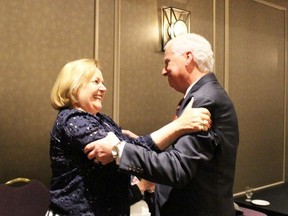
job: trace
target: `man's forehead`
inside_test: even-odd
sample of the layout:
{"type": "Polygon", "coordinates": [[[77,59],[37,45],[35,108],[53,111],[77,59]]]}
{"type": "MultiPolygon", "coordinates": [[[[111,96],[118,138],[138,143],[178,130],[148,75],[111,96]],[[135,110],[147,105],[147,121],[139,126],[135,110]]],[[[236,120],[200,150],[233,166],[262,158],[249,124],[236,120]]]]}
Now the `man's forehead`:
{"type": "Polygon", "coordinates": [[[172,56],[175,56],[175,54],[170,47],[166,50],[165,49],[164,59],[168,59],[166,58],[170,59],[174,57],[172,56]]]}

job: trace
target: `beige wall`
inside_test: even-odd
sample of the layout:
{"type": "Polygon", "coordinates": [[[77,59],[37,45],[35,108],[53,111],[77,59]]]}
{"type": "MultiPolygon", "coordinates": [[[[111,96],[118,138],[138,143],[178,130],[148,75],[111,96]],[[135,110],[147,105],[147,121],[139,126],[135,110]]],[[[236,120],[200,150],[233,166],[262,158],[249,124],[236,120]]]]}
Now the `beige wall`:
{"type": "Polygon", "coordinates": [[[39,179],[48,184],[50,180],[49,143],[49,132],[55,117],[56,113],[50,106],[50,91],[57,74],[65,63],[72,60],[85,57],[93,58],[94,47],[94,1],[85,1],[84,5],[82,0],[21,0],[15,1],[5,0],[1,2],[0,13],[0,40],[1,46],[0,57],[1,61],[0,68],[0,95],[1,99],[0,112],[0,183],[19,176],[39,179]]]}
{"type": "Polygon", "coordinates": [[[284,160],[283,156],[285,136],[284,137],[285,99],[285,12],[282,8],[275,5],[269,5],[249,0],[238,2],[232,1],[230,4],[230,12],[234,16],[230,16],[229,59],[229,93],[234,100],[238,111],[241,138],[240,142],[236,178],[238,180],[236,185],[244,189],[246,184],[256,187],[272,184],[283,181],[283,168],[284,160]]]}
{"type": "Polygon", "coordinates": [[[73,0],[23,0],[15,2],[7,0],[1,2],[0,32],[1,46],[0,56],[2,60],[0,67],[1,72],[0,85],[1,104],[0,109],[0,182],[20,176],[40,179],[49,185],[50,173],[48,153],[49,145],[49,132],[56,114],[49,105],[49,96],[51,87],[61,67],[68,61],[79,58],[96,56],[99,60],[108,90],[103,111],[111,116],[124,128],[128,128],[139,134],[146,134],[169,122],[174,114],[174,108],[181,96],[169,87],[166,79],[161,76],[163,54],[160,50],[159,25],[159,9],[162,5],[178,7],[191,11],[191,31],[202,34],[213,44],[216,59],[215,72],[220,82],[224,85],[234,102],[238,112],[240,128],[240,142],[236,174],[235,193],[241,192],[246,185],[261,187],[284,181],[283,175],[287,175],[284,158],[287,129],[286,116],[286,93],[287,73],[285,56],[286,30],[287,26],[286,13],[287,1],[283,0],[273,1],[274,5],[252,0],[176,0],[172,1],[158,0],[73,0]]]}

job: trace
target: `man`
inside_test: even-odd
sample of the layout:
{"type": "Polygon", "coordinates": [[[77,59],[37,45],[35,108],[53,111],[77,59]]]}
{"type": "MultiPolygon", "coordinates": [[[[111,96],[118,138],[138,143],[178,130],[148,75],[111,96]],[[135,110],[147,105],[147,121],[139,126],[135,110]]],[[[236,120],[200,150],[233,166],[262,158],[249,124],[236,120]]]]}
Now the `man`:
{"type": "Polygon", "coordinates": [[[155,194],[156,204],[156,216],[163,216],[230,216],[235,215],[233,203],[233,187],[237,149],[239,138],[237,116],[233,105],[225,91],[218,82],[212,71],[214,60],[210,43],[200,35],[194,34],[185,34],[170,40],[165,47],[164,67],[162,73],[168,80],[171,87],[184,94],[184,99],[179,108],[177,115],[181,113],[190,100],[194,98],[193,107],[205,107],[210,111],[212,118],[212,128],[207,132],[199,132],[183,136],[176,141],[173,146],[160,153],[149,151],[141,147],[122,142],[119,144],[118,139],[109,137],[99,142],[99,149],[92,151],[88,154],[89,159],[95,157],[98,161],[107,162],[104,158],[111,157],[110,150],[116,159],[120,170],[129,172],[134,175],[157,183],[155,194]]]}

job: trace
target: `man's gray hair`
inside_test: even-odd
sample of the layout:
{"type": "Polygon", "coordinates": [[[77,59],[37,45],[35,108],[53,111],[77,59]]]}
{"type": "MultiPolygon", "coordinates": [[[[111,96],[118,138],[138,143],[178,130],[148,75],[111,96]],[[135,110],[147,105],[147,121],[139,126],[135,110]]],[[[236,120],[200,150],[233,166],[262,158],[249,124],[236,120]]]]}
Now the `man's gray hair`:
{"type": "Polygon", "coordinates": [[[178,54],[176,55],[181,55],[187,52],[191,52],[193,56],[193,60],[195,61],[198,66],[199,70],[206,73],[208,72],[212,72],[213,68],[214,62],[213,52],[210,44],[205,38],[197,34],[193,33],[187,33],[189,34],[184,34],[176,37],[171,40],[166,44],[164,48],[166,50],[170,45],[173,53],[178,54]]]}

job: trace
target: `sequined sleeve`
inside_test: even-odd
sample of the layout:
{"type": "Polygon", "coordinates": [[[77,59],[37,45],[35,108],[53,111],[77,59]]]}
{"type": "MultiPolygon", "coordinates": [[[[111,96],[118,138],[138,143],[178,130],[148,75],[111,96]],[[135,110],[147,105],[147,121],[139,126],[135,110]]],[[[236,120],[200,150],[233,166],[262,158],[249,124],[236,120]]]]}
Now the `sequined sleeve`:
{"type": "MultiPolygon", "coordinates": [[[[123,134],[121,128],[109,117],[105,115],[102,115],[106,117],[107,118],[105,118],[108,124],[114,126],[112,127],[117,128],[120,130],[121,136],[124,136],[124,139],[121,139],[120,137],[121,140],[125,140],[127,143],[132,144],[138,145],[143,147],[149,150],[152,150],[157,152],[161,152],[161,151],[157,146],[151,137],[151,135],[150,134],[143,136],[139,136],[137,139],[131,138],[130,137],[123,134]]],[[[119,137],[117,133],[116,134],[118,138],[119,138],[119,137]]]]}
{"type": "MultiPolygon", "coordinates": [[[[109,129],[105,124],[103,125],[100,123],[101,119],[98,117],[89,114],[89,113],[77,111],[69,111],[71,112],[66,112],[66,115],[64,119],[63,117],[63,128],[68,139],[73,145],[74,148],[78,148],[83,149],[87,144],[91,142],[105,137],[109,131],[109,129]]],[[[113,129],[116,130],[118,129],[113,129]]]]}
{"type": "Polygon", "coordinates": [[[66,135],[71,144],[73,143],[73,148],[77,148],[82,150],[87,144],[96,140],[104,138],[109,132],[113,132],[121,140],[123,140],[129,143],[139,145],[149,150],[160,151],[152,139],[150,135],[142,136],[136,139],[131,138],[123,134],[120,127],[108,116],[104,114],[91,115],[91,114],[73,109],[67,109],[60,112],[57,120],[60,126],[62,125],[66,135]]]}

